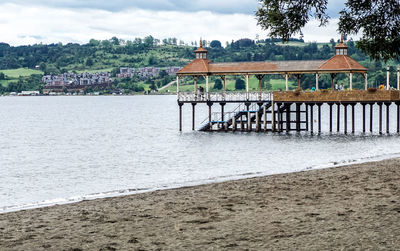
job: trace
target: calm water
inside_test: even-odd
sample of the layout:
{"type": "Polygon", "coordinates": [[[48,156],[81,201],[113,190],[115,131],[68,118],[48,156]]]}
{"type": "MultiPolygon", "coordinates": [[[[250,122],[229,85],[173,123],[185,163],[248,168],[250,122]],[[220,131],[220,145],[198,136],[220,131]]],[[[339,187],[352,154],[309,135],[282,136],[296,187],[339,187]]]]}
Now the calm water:
{"type": "MultiPolygon", "coordinates": [[[[360,161],[365,161],[378,158],[388,158],[400,152],[400,142],[397,135],[349,135],[323,133],[320,137],[307,133],[296,134],[246,133],[204,133],[191,131],[191,106],[184,105],[184,133],[179,133],[177,129],[177,120],[178,110],[175,96],[130,96],[128,97],[0,97],[0,212],[84,199],[204,183],[262,175],[298,171],[360,161]]],[[[201,122],[206,116],[206,106],[197,105],[197,122],[201,122]]],[[[395,129],[395,113],[393,112],[391,129],[395,129]]],[[[326,120],[327,111],[322,119],[326,120]]],[[[324,131],[328,129],[325,122],[324,131]]]]}

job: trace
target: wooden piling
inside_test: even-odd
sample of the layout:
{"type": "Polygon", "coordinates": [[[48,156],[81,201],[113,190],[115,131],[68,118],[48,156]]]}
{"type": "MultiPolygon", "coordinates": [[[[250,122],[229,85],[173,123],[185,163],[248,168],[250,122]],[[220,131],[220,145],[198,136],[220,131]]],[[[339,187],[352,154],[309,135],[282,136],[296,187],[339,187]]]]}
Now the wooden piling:
{"type": "Polygon", "coordinates": [[[347,134],[347,104],[343,104],[344,108],[344,134],[347,134]]]}
{"type": "Polygon", "coordinates": [[[352,110],[352,132],[354,135],[355,131],[355,105],[357,104],[351,104],[352,110]]]}
{"type": "Polygon", "coordinates": [[[192,130],[195,130],[195,109],[196,103],[192,103],[192,130]]]}
{"type": "Polygon", "coordinates": [[[390,115],[390,107],[391,103],[387,102],[386,104],[385,102],[386,108],[386,133],[389,134],[390,128],[389,129],[390,125],[389,121],[390,115]]]}
{"type": "Polygon", "coordinates": [[[309,113],[308,106],[309,105],[305,104],[306,112],[306,122],[305,120],[306,124],[306,131],[310,130],[309,129],[309,118],[308,120],[309,116],[309,113]]]}
{"type": "Polygon", "coordinates": [[[400,133],[400,102],[396,102],[397,110],[397,133],[400,133]]]}
{"type": "Polygon", "coordinates": [[[301,121],[300,113],[301,103],[296,103],[296,131],[299,132],[301,128],[300,127],[300,119],[301,121]]]}
{"type": "Polygon", "coordinates": [[[370,131],[372,134],[373,130],[373,107],[374,103],[370,103],[370,131]]]}
{"type": "Polygon", "coordinates": [[[382,105],[383,103],[381,102],[376,103],[378,104],[379,108],[379,134],[382,134],[382,105]]]}
{"type": "Polygon", "coordinates": [[[178,103],[179,109],[179,131],[182,131],[182,109],[183,103],[178,103]]]}
{"type": "Polygon", "coordinates": [[[337,105],[337,132],[341,131],[340,130],[340,103],[336,103],[337,105]]]}
{"type": "Polygon", "coordinates": [[[318,108],[318,132],[320,135],[321,131],[321,107],[322,103],[319,103],[317,104],[318,108]]]}
{"type": "Polygon", "coordinates": [[[332,119],[333,115],[333,107],[332,109],[333,103],[328,103],[329,107],[329,131],[332,132],[332,123],[333,117],[332,119]]]}
{"type": "Polygon", "coordinates": [[[363,120],[362,124],[363,130],[362,128],[363,132],[364,134],[366,130],[366,121],[365,108],[366,104],[364,103],[362,103],[362,122],[363,120]]]}
{"type": "Polygon", "coordinates": [[[311,128],[311,133],[313,133],[313,121],[314,123],[313,114],[313,108],[314,104],[310,104],[310,114],[311,118],[310,116],[311,126],[310,124],[311,128]]]}
{"type": "Polygon", "coordinates": [[[291,121],[291,104],[285,104],[286,108],[286,131],[289,132],[291,128],[290,119],[291,121]]]}

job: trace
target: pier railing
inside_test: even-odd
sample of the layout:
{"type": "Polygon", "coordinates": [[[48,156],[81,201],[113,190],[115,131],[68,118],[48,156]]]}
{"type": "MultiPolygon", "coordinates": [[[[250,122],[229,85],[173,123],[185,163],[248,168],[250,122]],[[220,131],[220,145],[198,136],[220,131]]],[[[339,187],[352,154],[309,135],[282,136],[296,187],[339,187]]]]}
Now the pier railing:
{"type": "Polygon", "coordinates": [[[178,100],[184,102],[192,102],[211,101],[215,102],[234,101],[271,101],[273,97],[272,92],[225,92],[205,93],[201,94],[192,92],[178,92],[178,100]]]}

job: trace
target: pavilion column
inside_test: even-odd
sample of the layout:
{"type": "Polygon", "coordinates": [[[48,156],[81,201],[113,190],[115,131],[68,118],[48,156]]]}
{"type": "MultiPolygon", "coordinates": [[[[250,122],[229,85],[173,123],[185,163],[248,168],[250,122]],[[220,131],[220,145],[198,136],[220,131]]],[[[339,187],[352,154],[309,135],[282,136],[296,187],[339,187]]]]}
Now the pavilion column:
{"type": "Polygon", "coordinates": [[[289,89],[288,84],[288,74],[285,75],[285,79],[286,83],[285,81],[286,87],[286,91],[290,90],[289,89]]]}
{"type": "Polygon", "coordinates": [[[261,84],[262,86],[262,80],[264,76],[265,75],[256,75],[256,77],[259,81],[258,92],[259,90],[259,100],[261,100],[262,96],[262,92],[261,88],[262,90],[261,84]]]}
{"type": "Polygon", "coordinates": [[[369,89],[368,88],[368,75],[369,74],[365,73],[365,90],[369,89]]]}
{"type": "Polygon", "coordinates": [[[319,75],[320,74],[316,73],[316,90],[319,90],[319,75]]]}
{"type": "Polygon", "coordinates": [[[353,73],[350,72],[349,74],[350,86],[350,90],[352,90],[352,85],[353,73]]]}
{"type": "Polygon", "coordinates": [[[330,76],[331,74],[331,89],[334,90],[334,79],[336,75],[335,73],[331,73],[330,76]]]}
{"type": "Polygon", "coordinates": [[[387,66],[387,79],[386,90],[389,90],[390,80],[390,71],[389,73],[390,68],[391,67],[387,66]]]}
{"type": "Polygon", "coordinates": [[[397,70],[397,90],[400,90],[399,87],[400,89],[400,67],[398,67],[397,70]]]}
{"type": "Polygon", "coordinates": [[[198,80],[196,76],[194,78],[194,88],[195,98],[197,101],[197,96],[198,92],[197,91],[198,89],[197,84],[197,80],[198,80]]]}
{"type": "Polygon", "coordinates": [[[301,87],[301,82],[300,84],[301,80],[301,75],[299,74],[295,77],[297,77],[298,83],[298,89],[302,88],[301,87]]]}
{"type": "Polygon", "coordinates": [[[249,97],[249,75],[245,75],[246,83],[246,98],[248,101],[249,97]]]}
{"type": "Polygon", "coordinates": [[[209,100],[209,78],[207,74],[206,79],[206,90],[207,100],[209,100]]]}
{"type": "Polygon", "coordinates": [[[226,76],[221,76],[221,77],[223,81],[223,97],[225,101],[226,91],[226,76]]]}

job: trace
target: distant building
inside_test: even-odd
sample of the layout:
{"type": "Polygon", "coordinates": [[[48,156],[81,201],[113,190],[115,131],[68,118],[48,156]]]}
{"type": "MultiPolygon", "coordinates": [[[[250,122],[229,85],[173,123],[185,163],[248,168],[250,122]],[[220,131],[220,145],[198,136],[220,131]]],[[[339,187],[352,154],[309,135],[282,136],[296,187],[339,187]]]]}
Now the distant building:
{"type": "Polygon", "coordinates": [[[109,72],[89,73],[85,72],[80,74],[70,73],[66,73],[58,75],[46,75],[42,77],[42,80],[45,84],[44,89],[44,93],[52,91],[61,91],[65,86],[69,90],[83,89],[86,87],[106,87],[112,84],[111,73],[109,72]]]}
{"type": "Polygon", "coordinates": [[[181,68],[182,67],[175,66],[172,66],[163,68],[155,67],[146,67],[135,69],[136,68],[121,67],[120,69],[120,73],[115,76],[118,78],[131,78],[137,75],[140,79],[144,80],[149,78],[156,77],[160,74],[161,70],[165,70],[169,75],[175,75],[181,68]]]}

